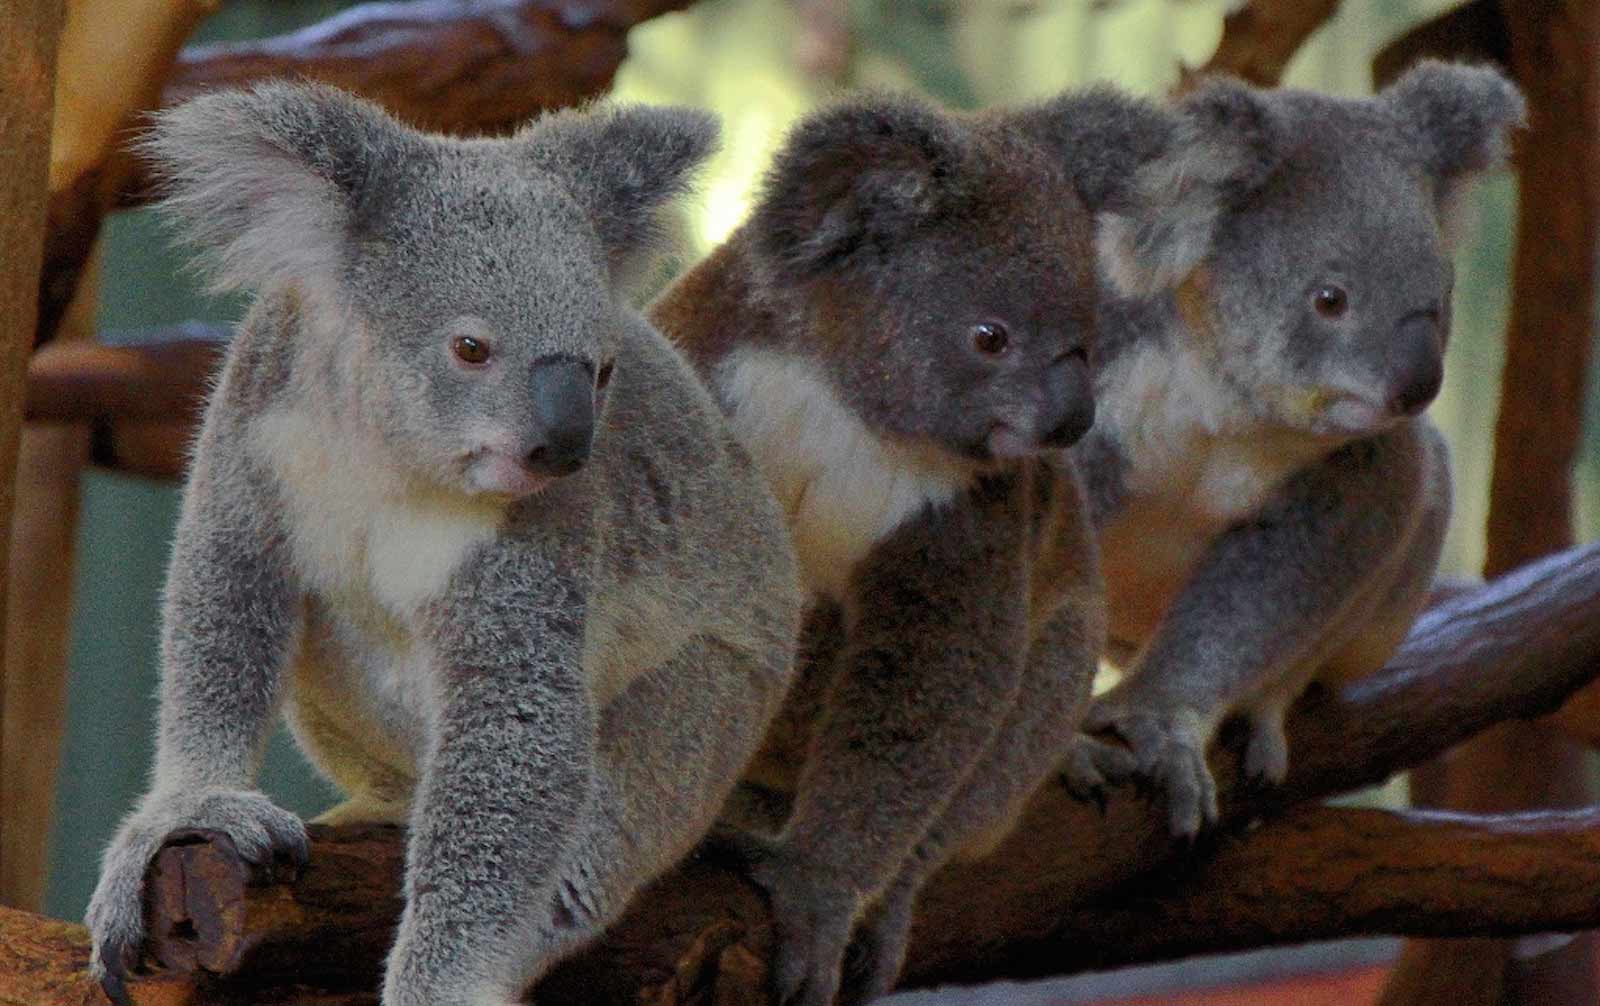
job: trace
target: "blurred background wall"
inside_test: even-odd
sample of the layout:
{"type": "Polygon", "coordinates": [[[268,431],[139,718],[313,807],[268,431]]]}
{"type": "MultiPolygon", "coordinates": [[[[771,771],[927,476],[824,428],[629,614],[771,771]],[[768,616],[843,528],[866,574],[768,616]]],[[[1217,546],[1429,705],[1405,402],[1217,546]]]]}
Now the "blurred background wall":
{"type": "MultiPolygon", "coordinates": [[[[828,5],[777,0],[703,0],[687,13],[662,18],[635,31],[616,91],[628,99],[701,105],[724,116],[725,144],[684,216],[685,262],[709,249],[740,222],[770,151],[791,121],[838,86],[911,87],[960,108],[1023,101],[1091,80],[1111,80],[1138,92],[1158,94],[1175,80],[1179,61],[1198,66],[1216,45],[1225,4],[1219,0],[860,0],[836,6],[848,21],[855,46],[846,54],[818,45],[806,15],[828,5]]],[[[145,783],[154,710],[158,600],[178,497],[171,487],[95,472],[85,482],[72,646],[68,733],[57,799],[47,910],[60,917],[79,918],[95,879],[99,850],[145,783]]],[[[1431,411],[1452,442],[1459,497],[1446,553],[1446,572],[1473,575],[1481,562],[1490,445],[1507,308],[1507,277],[1514,219],[1514,182],[1501,177],[1480,188],[1459,250],[1453,337],[1444,392],[1431,411]]],[[[193,319],[232,321],[241,313],[240,301],[208,299],[197,290],[150,210],[113,216],[107,227],[102,286],[101,325],[118,338],[137,338],[139,329],[193,319]]],[[[1448,6],[1444,0],[1346,0],[1339,14],[1300,52],[1287,77],[1289,85],[1347,94],[1367,92],[1372,53],[1406,27],[1448,6]]],[[[202,41],[274,34],[320,19],[345,5],[324,0],[231,0],[202,33],[202,41]]],[[[271,748],[262,786],[288,808],[313,815],[332,800],[281,734],[271,748]]],[[[1580,540],[1595,538],[1600,461],[1591,437],[1580,465],[1580,540]]],[[[1600,415],[1591,394],[1591,430],[1600,415]]]]}

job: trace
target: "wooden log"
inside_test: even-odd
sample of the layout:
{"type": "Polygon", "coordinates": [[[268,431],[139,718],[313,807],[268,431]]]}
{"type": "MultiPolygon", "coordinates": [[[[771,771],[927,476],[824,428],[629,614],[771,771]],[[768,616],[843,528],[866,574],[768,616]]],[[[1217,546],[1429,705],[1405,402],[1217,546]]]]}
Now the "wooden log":
{"type": "MultiPolygon", "coordinates": [[[[1600,544],[1566,553],[1448,600],[1426,614],[1388,669],[1337,692],[1308,695],[1290,715],[1291,776],[1280,790],[1237,786],[1238,736],[1227,736],[1212,761],[1224,788],[1224,820],[1236,829],[1265,814],[1374,781],[1427,758],[1497,721],[1545,713],[1600,671],[1600,544]]],[[[1153,930],[1188,894],[1189,870],[1274,856],[1247,843],[1304,842],[1299,826],[1274,824],[1194,850],[1170,838],[1162,808],[1129,791],[1112,794],[1103,814],[1051,785],[1038,795],[1013,839],[987,859],[946,869],[924,896],[908,973],[911,984],[1027,977],[1062,971],[1062,948],[1094,946],[1090,930],[1126,899],[1146,898],[1152,909],[1144,924],[1153,930]]],[[[251,886],[246,869],[223,843],[183,841],[151,879],[152,960],[270,983],[292,973],[344,974],[375,981],[384,920],[394,918],[400,845],[398,833],[317,830],[309,870],[289,886],[251,886]],[[360,943],[305,936],[346,926],[363,935],[360,943]],[[332,894],[324,863],[350,883],[332,894]]],[[[541,1002],[688,1001],[746,980],[723,975],[722,963],[746,978],[764,957],[768,919],[759,895],[712,859],[696,859],[652,885],[602,944],[558,969],[540,989],[541,1002]]],[[[1594,820],[1558,818],[1501,822],[1399,816],[1356,827],[1322,821],[1325,832],[1370,852],[1386,829],[1425,831],[1444,849],[1459,853],[1473,883],[1454,878],[1467,906],[1453,918],[1472,933],[1526,931],[1571,924],[1585,909],[1553,897],[1542,904],[1552,913],[1531,917],[1524,901],[1497,917],[1488,894],[1498,868],[1539,883],[1542,867],[1519,852],[1529,842],[1561,845],[1563,833],[1578,835],[1564,854],[1587,855],[1594,820]]],[[[1438,933],[1395,908],[1414,892],[1423,906],[1445,896],[1440,877],[1397,870],[1388,875],[1398,885],[1376,909],[1352,899],[1349,924],[1438,933]]],[[[1165,943],[1154,934],[1113,962],[1107,940],[1093,966],[1196,950],[1190,942],[1165,943]]],[[[1340,925],[1336,900],[1324,918],[1302,915],[1301,932],[1340,925]]],[[[1229,949],[1249,941],[1236,929],[1216,938],[1229,949]]],[[[1205,898],[1230,882],[1203,873],[1205,898]]],[[[1339,883],[1347,869],[1303,884],[1339,883]]],[[[1405,849],[1393,849],[1389,860],[1404,863],[1405,849]]]]}
{"type": "MultiPolygon", "coordinates": [[[[542,110],[578,103],[607,89],[626,52],[626,30],[653,16],[687,6],[690,0],[502,0],[465,4],[450,0],[365,3],[297,32],[264,40],[191,47],[180,52],[159,101],[166,106],[211,88],[242,85],[270,77],[299,77],[333,84],[376,100],[403,119],[423,127],[462,135],[505,132],[542,110]]],[[[100,159],[52,194],[48,266],[40,292],[42,321],[52,321],[70,297],[103,215],[115,208],[145,202],[154,194],[143,165],[124,150],[107,148],[100,159]]],[[[36,335],[36,346],[50,340],[54,327],[45,323],[36,335]]]]}
{"type": "MultiPolygon", "coordinates": [[[[21,435],[26,358],[35,327],[42,258],[40,250],[45,227],[51,126],[54,102],[56,56],[63,16],[62,0],[16,0],[0,20],[0,148],[5,152],[5,170],[0,173],[0,247],[5,250],[0,262],[0,575],[8,570],[16,469],[21,435]]],[[[5,624],[7,605],[5,580],[0,578],[0,731],[4,722],[4,694],[11,675],[6,665],[5,624]]],[[[7,827],[11,774],[0,764],[0,828],[7,827]]]]}
{"type": "Polygon", "coordinates": [[[86,971],[90,950],[87,934],[83,927],[0,906],[0,1006],[103,1006],[109,1002],[102,992],[88,979],[86,971]]]}

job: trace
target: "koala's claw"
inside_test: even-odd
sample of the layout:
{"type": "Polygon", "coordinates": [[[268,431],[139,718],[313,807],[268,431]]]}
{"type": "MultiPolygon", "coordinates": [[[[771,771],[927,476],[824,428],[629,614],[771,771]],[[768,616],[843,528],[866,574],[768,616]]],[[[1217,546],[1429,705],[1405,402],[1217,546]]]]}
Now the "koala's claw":
{"type": "Polygon", "coordinates": [[[909,942],[912,917],[912,904],[909,898],[881,903],[861,922],[846,950],[842,971],[840,1006],[862,1006],[888,994],[894,989],[903,967],[909,942]]]}
{"type": "Polygon", "coordinates": [[[1287,779],[1289,754],[1282,713],[1264,713],[1251,717],[1251,731],[1244,755],[1244,770],[1247,777],[1276,785],[1287,779]]]}
{"type": "Polygon", "coordinates": [[[1138,763],[1132,751],[1119,745],[1110,744],[1080,733],[1072,741],[1061,767],[1061,777],[1070,795],[1083,802],[1093,802],[1103,811],[1106,805],[1106,791],[1108,787],[1128,783],[1138,770],[1138,763]]]}
{"type": "Polygon", "coordinates": [[[775,949],[769,978],[774,1006],[833,1006],[841,984],[843,961],[861,899],[841,883],[830,883],[828,871],[797,859],[775,842],[750,833],[723,831],[714,834],[706,843],[707,853],[732,858],[740,869],[765,893],[774,919],[775,949]]]}
{"type": "Polygon", "coordinates": [[[246,863],[267,868],[280,855],[302,866],[308,859],[309,845],[304,826],[296,816],[275,806],[265,795],[254,791],[214,790],[195,793],[170,793],[151,796],[120,828],[103,858],[100,878],[85,916],[93,943],[89,971],[114,1003],[127,1004],[126,978],[135,970],[146,935],[143,917],[144,875],[164,843],[173,836],[188,832],[217,832],[229,837],[246,863]]]}
{"type": "Polygon", "coordinates": [[[1157,711],[1144,702],[1114,703],[1101,702],[1092,707],[1084,726],[1089,731],[1111,730],[1126,741],[1131,748],[1138,775],[1150,781],[1165,795],[1168,805],[1170,831],[1177,837],[1194,838],[1203,827],[1217,822],[1219,813],[1216,785],[1205,759],[1207,739],[1199,716],[1190,710],[1157,711]]]}

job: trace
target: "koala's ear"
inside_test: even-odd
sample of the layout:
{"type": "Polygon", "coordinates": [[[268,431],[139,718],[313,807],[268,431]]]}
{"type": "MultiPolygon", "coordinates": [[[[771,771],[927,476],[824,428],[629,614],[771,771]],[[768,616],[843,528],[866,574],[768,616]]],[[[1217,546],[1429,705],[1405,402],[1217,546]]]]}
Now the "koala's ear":
{"type": "Polygon", "coordinates": [[[339,274],[339,256],[368,194],[375,164],[402,158],[422,138],[371,103],[328,86],[270,81],[246,90],[219,91],[203,95],[155,116],[153,127],[139,142],[139,149],[152,162],[165,195],[164,210],[187,240],[207,253],[199,264],[211,276],[213,289],[264,288],[286,282],[323,287],[339,274]]]}
{"type": "Polygon", "coordinates": [[[858,97],[813,114],[793,129],[766,176],[763,195],[750,220],[758,255],[781,281],[804,282],[833,267],[846,265],[859,251],[893,244],[935,216],[964,176],[959,165],[969,157],[970,142],[961,124],[909,96],[858,97]]]}
{"type": "Polygon", "coordinates": [[[713,114],[686,107],[601,104],[544,115],[517,135],[530,146],[536,165],[556,174],[589,215],[615,269],[652,248],[664,236],[660,211],[668,201],[690,190],[693,173],[718,146],[720,129],[713,114]]]}
{"type": "Polygon", "coordinates": [[[1508,153],[1511,131],[1525,123],[1526,105],[1520,90],[1498,70],[1426,59],[1415,65],[1381,93],[1380,99],[1389,103],[1419,148],[1424,166],[1440,183],[1441,200],[1474,175],[1501,167],[1508,153]]]}
{"type": "Polygon", "coordinates": [[[1015,114],[1018,125],[1060,158],[1085,204],[1099,215],[1097,249],[1102,271],[1123,293],[1147,296],[1178,285],[1209,253],[1218,217],[1227,207],[1265,182],[1279,164],[1281,126],[1268,101],[1248,86],[1226,79],[1207,79],[1172,108],[1104,86],[1069,93],[1015,114]]]}

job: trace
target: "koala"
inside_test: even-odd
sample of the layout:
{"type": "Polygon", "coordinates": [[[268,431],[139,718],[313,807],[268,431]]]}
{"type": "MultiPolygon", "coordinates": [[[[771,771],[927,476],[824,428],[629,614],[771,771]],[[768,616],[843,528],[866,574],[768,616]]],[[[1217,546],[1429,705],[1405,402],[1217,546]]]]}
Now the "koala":
{"type": "Polygon", "coordinates": [[[616,278],[653,240],[658,208],[677,193],[716,140],[713,120],[689,109],[600,107],[543,116],[509,138],[464,140],[428,135],[399,124],[374,105],[323,86],[276,84],[204,96],[160,116],[146,148],[170,178],[168,209],[214,265],[219,285],[257,291],[212,392],[189,475],[165,593],[160,718],[152,787],[110,844],[89,910],[94,972],[119,1000],[141,942],[141,877],[165,837],[184,828],[225,832],[250,862],[307,855],[303,824],[252,787],[264,740],[280,707],[309,758],[349,796],[333,819],[399,821],[409,825],[403,911],[381,995],[386,1006],[512,1003],[550,964],[602,930],[643,883],[667,868],[706,833],[783,700],[804,598],[781,511],[688,364],[621,298],[616,278]]]}
{"type": "Polygon", "coordinates": [[[1194,139],[1157,162],[1202,202],[1215,195],[1210,225],[1189,229],[1207,248],[1180,256],[1200,263],[1173,287],[1159,292],[1116,249],[1138,238],[1136,225],[1113,219],[1101,232],[1106,290],[1100,315],[1099,423],[1071,452],[1086,479],[1107,582],[1111,656],[1127,674],[1089,710],[1086,729],[1113,733],[1132,747],[1139,771],[1166,793],[1172,832],[1190,837],[1217,817],[1216,788],[1204,755],[1221,722],[1239,713],[1249,722],[1244,772],[1279,783],[1288,771],[1285,710],[1313,680],[1338,682],[1379,669],[1403,639],[1430,590],[1450,511],[1451,481],[1444,441],[1422,413],[1439,390],[1450,321],[1452,269],[1448,239],[1451,207],[1478,175],[1499,166],[1525,108],[1517,89],[1496,71],[1425,61],[1373,98],[1344,99],[1291,90],[1261,91],[1229,79],[1207,80],[1176,104],[1194,139]]]}
{"type": "Polygon", "coordinates": [[[786,140],[747,223],[653,303],[649,316],[695,363],[785,510],[809,599],[797,685],[727,817],[744,830],[724,838],[770,897],[778,927],[773,983],[778,1002],[811,1006],[864,1001],[890,989],[902,965],[915,897],[929,875],[954,855],[981,853],[1004,836],[1030,793],[1067,757],[1088,792],[1102,771],[1130,771],[1125,752],[1077,733],[1104,636],[1103,591],[1083,487],[1065,449],[1094,421],[1090,357],[1096,318],[1094,214],[1114,211],[1140,234],[1125,245],[1130,267],[1153,277],[1184,272],[1172,252],[1194,246],[1213,209],[1196,192],[1146,171],[1144,160],[1173,145],[1179,117],[1105,88],[1006,113],[957,116],[908,97],[872,95],[846,99],[805,119],[786,140]]]}

